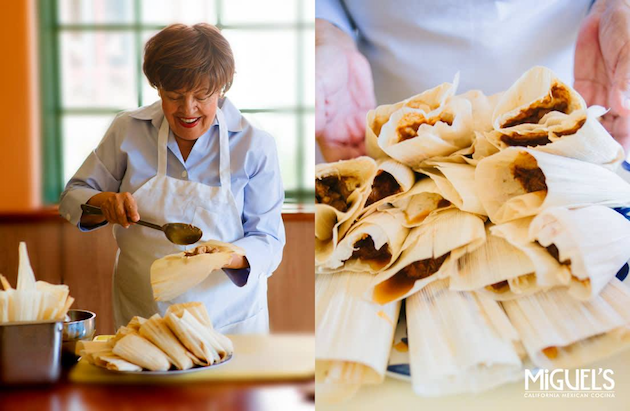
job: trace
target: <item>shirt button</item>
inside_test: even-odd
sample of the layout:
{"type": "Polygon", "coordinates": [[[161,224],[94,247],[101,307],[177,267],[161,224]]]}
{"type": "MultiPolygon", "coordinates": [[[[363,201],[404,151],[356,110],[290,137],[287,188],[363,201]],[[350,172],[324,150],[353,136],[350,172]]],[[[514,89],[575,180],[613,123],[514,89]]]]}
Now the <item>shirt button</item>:
{"type": "Polygon", "coordinates": [[[183,171],[181,175],[182,175],[183,178],[186,178],[188,174],[187,175],[187,171],[183,171]]]}

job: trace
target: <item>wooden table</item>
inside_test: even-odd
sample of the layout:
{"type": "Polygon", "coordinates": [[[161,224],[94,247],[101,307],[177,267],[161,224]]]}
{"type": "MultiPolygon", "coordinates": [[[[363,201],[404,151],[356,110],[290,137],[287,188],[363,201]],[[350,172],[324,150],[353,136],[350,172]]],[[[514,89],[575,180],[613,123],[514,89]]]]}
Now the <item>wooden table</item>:
{"type": "Polygon", "coordinates": [[[118,411],[137,410],[168,411],[191,410],[262,410],[315,410],[314,399],[311,388],[312,381],[292,381],[265,383],[250,382],[204,383],[151,386],[143,385],[121,385],[79,384],[70,382],[67,378],[68,368],[64,368],[64,372],[60,381],[55,385],[32,387],[0,387],[0,410],[7,411],[69,411],[114,410],[118,411]]]}

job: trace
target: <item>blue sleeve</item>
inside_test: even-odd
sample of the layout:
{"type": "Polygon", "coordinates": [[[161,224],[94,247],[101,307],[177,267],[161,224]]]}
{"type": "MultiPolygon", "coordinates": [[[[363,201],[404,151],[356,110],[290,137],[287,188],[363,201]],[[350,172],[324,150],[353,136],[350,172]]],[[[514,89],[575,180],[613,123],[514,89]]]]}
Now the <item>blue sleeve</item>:
{"type": "Polygon", "coordinates": [[[355,28],[342,3],[342,0],[317,0],[316,5],[316,18],[326,20],[333,24],[354,38],[355,37],[354,30],[355,28]]]}
{"type": "Polygon", "coordinates": [[[279,265],[282,259],[282,253],[285,243],[285,232],[282,217],[282,207],[284,199],[284,193],[275,141],[269,134],[255,129],[252,146],[248,153],[248,161],[252,170],[248,170],[249,180],[244,190],[244,203],[242,217],[244,237],[232,243],[244,249],[250,266],[249,270],[225,270],[235,284],[242,286],[247,282],[249,277],[255,280],[262,276],[268,277],[279,265]]]}
{"type": "Polygon", "coordinates": [[[118,192],[126,166],[126,156],[121,149],[121,142],[124,119],[117,116],[96,149],[92,151],[74,175],[69,181],[60,197],[59,213],[71,223],[83,231],[89,231],[107,224],[107,222],[88,228],[81,226],[80,221],[82,214],[80,206],[88,201],[91,197],[102,192],[118,192]]]}

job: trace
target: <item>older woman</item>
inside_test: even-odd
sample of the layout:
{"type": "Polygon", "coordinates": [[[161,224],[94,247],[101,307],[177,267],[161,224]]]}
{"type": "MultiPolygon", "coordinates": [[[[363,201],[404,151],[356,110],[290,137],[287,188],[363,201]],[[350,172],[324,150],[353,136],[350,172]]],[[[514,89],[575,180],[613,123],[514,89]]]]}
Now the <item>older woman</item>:
{"type": "Polygon", "coordinates": [[[151,85],[159,91],[161,101],[117,116],[102,140],[69,182],[61,196],[60,213],[84,232],[112,223],[119,248],[114,276],[113,295],[116,327],[127,323],[136,314],[147,318],[157,312],[162,314],[171,303],[201,300],[206,305],[216,328],[223,333],[268,332],[267,278],[279,265],[285,240],[281,211],[284,196],[274,139],[268,134],[252,127],[223,94],[231,87],[234,71],[234,59],[228,42],[215,27],[205,24],[190,26],[178,24],[165,28],[146,43],[143,69],[151,85]],[[245,258],[236,256],[220,271],[214,272],[203,282],[175,300],[165,303],[154,302],[150,282],[150,265],[158,258],[182,251],[183,247],[171,244],[162,233],[133,223],[141,218],[157,223],[180,222],[190,223],[202,229],[203,240],[214,239],[239,245],[247,252],[245,258]],[[101,207],[104,216],[83,215],[81,208],[83,203],[101,207]]]}

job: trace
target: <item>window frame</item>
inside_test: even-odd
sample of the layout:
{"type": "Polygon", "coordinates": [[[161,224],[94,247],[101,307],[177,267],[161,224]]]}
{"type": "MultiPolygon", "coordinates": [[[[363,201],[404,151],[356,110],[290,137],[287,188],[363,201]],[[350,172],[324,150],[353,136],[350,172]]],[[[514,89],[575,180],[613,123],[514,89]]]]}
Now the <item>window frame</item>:
{"type": "MultiPolygon", "coordinates": [[[[112,107],[64,108],[62,104],[61,83],[60,35],[69,31],[110,31],[134,34],[134,53],[136,61],[136,94],[138,107],[142,106],[143,94],[142,49],[142,34],[148,30],[162,30],[167,25],[145,24],[141,21],[141,0],[133,0],[134,19],[132,23],[118,24],[61,24],[59,16],[59,0],[38,0],[39,51],[42,146],[42,190],[44,205],[58,204],[59,197],[64,188],[63,163],[63,116],[68,115],[112,115],[132,107],[118,108],[112,107]]],[[[285,190],[285,204],[308,204],[314,202],[314,189],[304,186],[306,163],[315,160],[307,158],[306,139],[315,137],[305,135],[306,116],[314,113],[314,106],[304,105],[304,56],[302,52],[302,45],[309,29],[314,30],[314,23],[301,21],[305,5],[305,0],[298,0],[296,9],[297,19],[295,23],[249,24],[222,24],[222,7],[224,0],[215,0],[217,17],[215,25],[220,29],[241,30],[296,30],[296,66],[297,80],[295,105],[284,107],[262,108],[239,108],[243,114],[268,113],[293,113],[296,119],[296,141],[297,189],[285,190]]]]}

